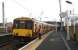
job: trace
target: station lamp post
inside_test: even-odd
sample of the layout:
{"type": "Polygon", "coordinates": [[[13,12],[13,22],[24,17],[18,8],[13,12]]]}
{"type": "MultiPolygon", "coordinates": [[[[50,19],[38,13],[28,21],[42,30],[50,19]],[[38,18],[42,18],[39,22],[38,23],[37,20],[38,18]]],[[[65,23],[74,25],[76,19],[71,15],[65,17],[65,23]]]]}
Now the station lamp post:
{"type": "MultiPolygon", "coordinates": [[[[68,22],[67,24],[67,40],[70,40],[69,28],[68,22]]],[[[71,4],[73,3],[69,1],[65,1],[67,2],[66,3],[71,4]]],[[[69,16],[68,14],[67,17],[69,16]]],[[[69,18],[68,21],[69,23],[69,18]]],[[[71,13],[71,12],[70,11],[70,13],[71,13]]],[[[74,13],[73,12],[73,14],[74,14],[74,13]]]]}
{"type": "Polygon", "coordinates": [[[60,12],[60,17],[61,21],[60,19],[61,25],[60,31],[62,31],[62,18],[61,14],[62,10],[61,4],[61,0],[59,0],[59,4],[60,12]]]}

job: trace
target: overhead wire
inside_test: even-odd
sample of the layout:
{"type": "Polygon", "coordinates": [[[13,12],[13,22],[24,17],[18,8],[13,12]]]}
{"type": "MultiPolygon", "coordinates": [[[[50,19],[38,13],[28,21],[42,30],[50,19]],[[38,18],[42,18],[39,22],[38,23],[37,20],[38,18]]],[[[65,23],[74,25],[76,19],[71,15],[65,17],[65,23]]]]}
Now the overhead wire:
{"type": "Polygon", "coordinates": [[[13,0],[14,2],[24,9],[28,11],[30,10],[28,8],[24,8],[26,7],[22,5],[22,4],[15,0],[13,0]]]}
{"type": "Polygon", "coordinates": [[[28,8],[24,8],[26,7],[22,5],[22,4],[15,0],[12,0],[21,7],[29,12],[29,15],[27,16],[32,16],[32,15],[31,11],[30,13],[28,8]]]}

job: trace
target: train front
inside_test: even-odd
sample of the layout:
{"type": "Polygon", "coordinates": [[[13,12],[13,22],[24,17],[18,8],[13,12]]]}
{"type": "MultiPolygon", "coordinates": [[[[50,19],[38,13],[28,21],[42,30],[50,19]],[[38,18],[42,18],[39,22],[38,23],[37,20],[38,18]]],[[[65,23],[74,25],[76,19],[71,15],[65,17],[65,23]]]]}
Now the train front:
{"type": "Polygon", "coordinates": [[[33,28],[33,24],[32,20],[14,20],[13,25],[13,31],[12,35],[16,37],[32,37],[32,32],[33,34],[32,30],[33,28]]]}

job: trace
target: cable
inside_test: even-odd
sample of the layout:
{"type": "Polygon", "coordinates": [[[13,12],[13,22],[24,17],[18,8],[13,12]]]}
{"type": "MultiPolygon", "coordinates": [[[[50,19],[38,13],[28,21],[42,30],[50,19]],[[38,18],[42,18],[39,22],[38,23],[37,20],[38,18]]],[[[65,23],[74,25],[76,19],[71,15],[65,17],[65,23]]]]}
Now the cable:
{"type": "Polygon", "coordinates": [[[24,7],[24,6],[17,1],[16,0],[12,0],[21,7],[27,10],[28,12],[29,10],[29,9],[24,7]]]}

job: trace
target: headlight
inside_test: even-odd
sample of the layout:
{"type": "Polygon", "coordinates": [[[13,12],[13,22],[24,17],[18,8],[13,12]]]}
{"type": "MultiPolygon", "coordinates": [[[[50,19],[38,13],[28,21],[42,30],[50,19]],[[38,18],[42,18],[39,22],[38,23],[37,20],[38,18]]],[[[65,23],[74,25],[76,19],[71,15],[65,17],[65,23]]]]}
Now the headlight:
{"type": "Polygon", "coordinates": [[[15,33],[16,36],[18,36],[18,33],[15,33]]]}

